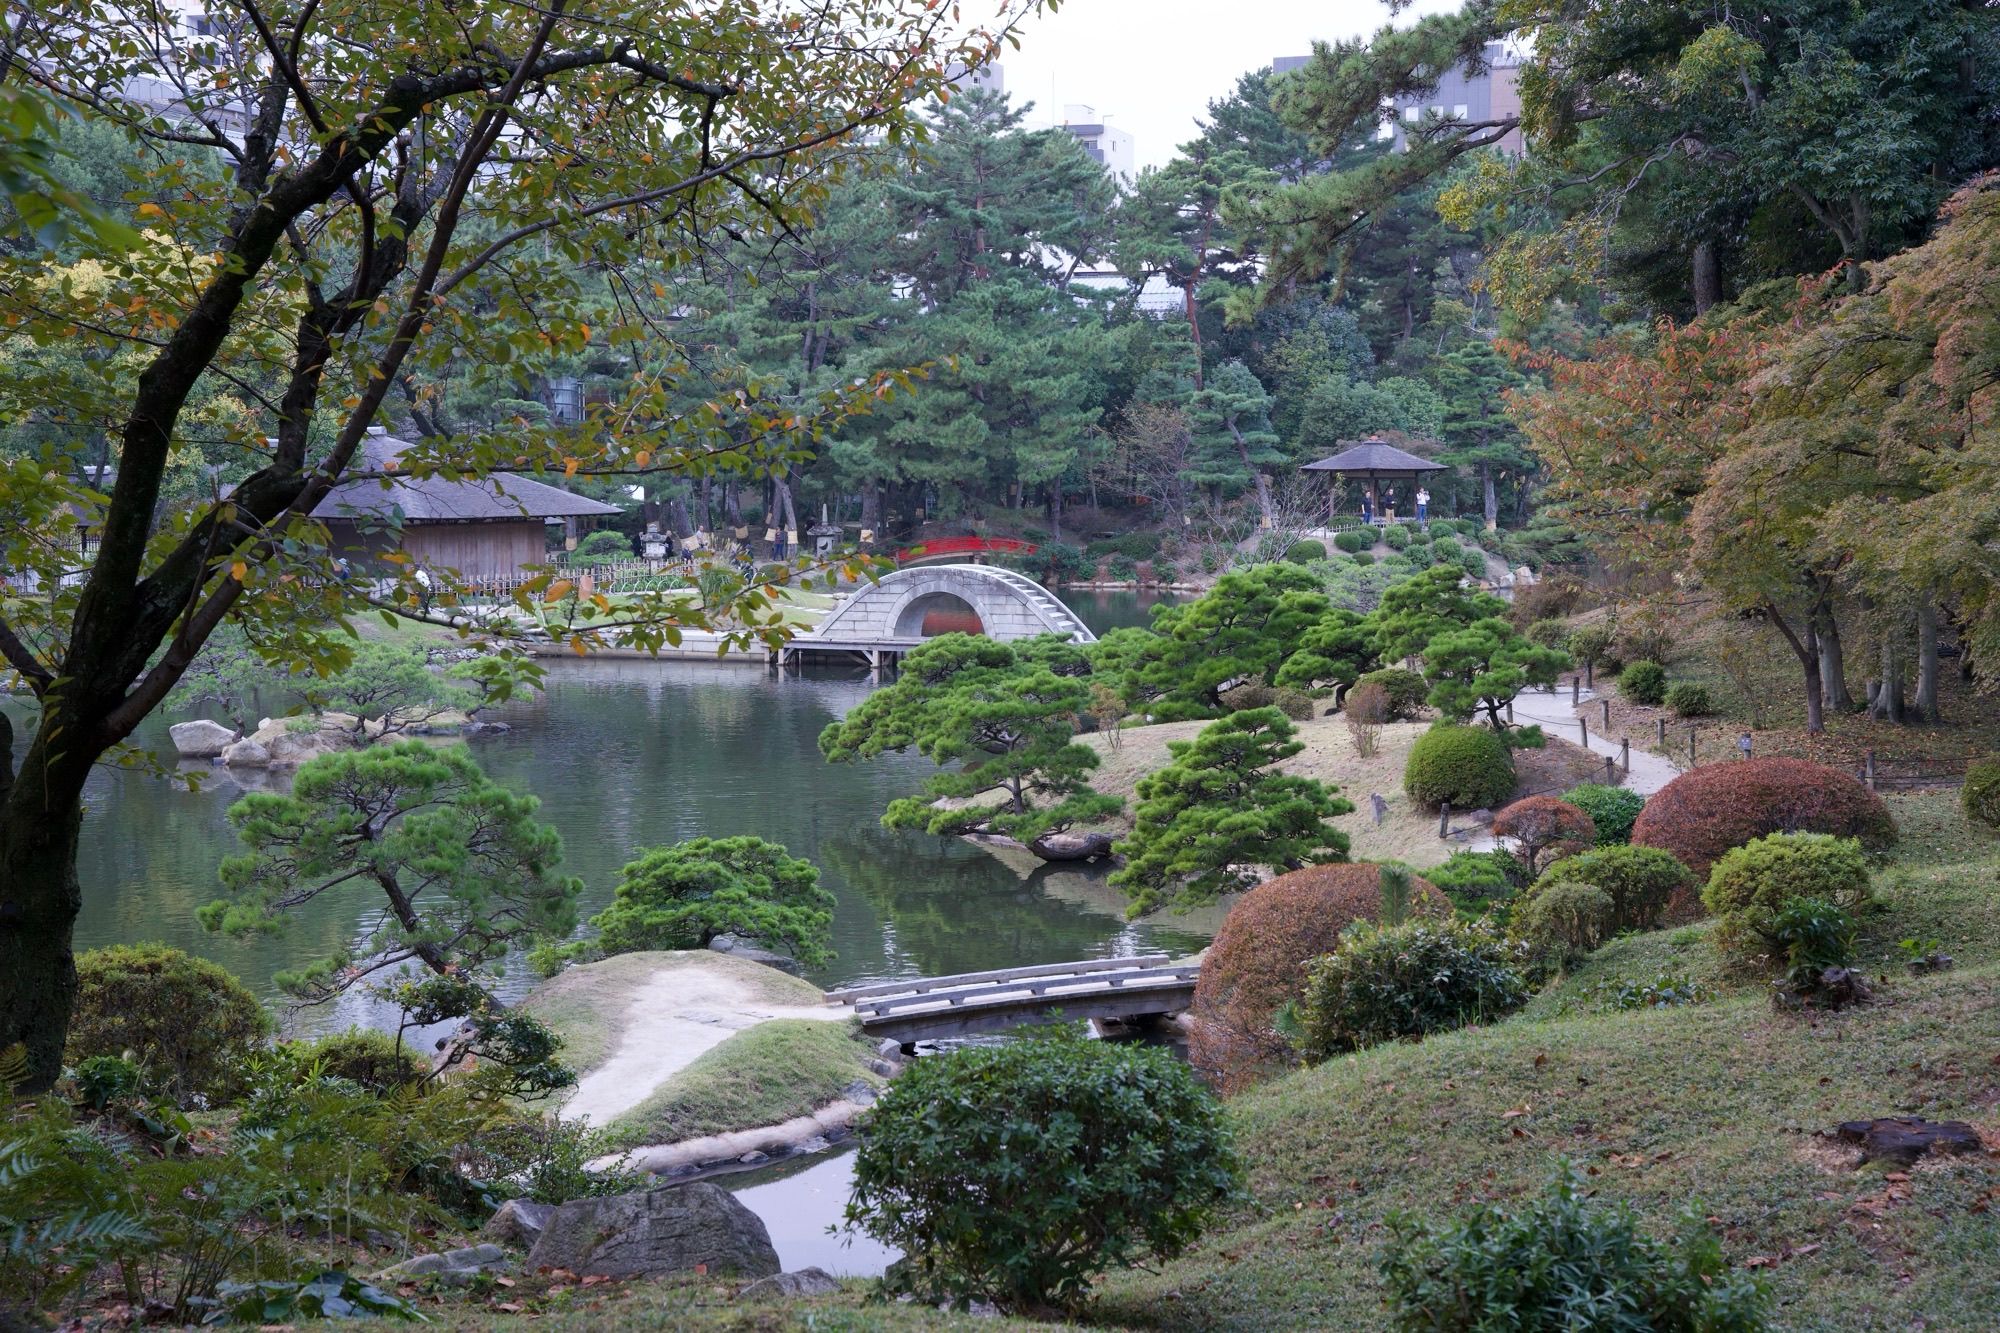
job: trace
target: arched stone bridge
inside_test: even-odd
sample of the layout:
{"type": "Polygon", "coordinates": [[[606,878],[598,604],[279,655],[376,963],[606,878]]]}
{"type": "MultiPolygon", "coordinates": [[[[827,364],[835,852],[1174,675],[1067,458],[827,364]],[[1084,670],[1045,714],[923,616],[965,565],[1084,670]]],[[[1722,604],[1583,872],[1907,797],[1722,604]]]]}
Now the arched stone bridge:
{"type": "Polygon", "coordinates": [[[982,633],[998,641],[1012,641],[1052,632],[1076,642],[1094,642],[1096,636],[1063,602],[1033,579],[1014,571],[987,565],[957,564],[903,569],[887,574],[873,584],[860,586],[812,631],[794,641],[803,645],[819,640],[842,644],[909,645],[925,637],[925,621],[934,616],[958,629],[974,616],[982,633]]]}

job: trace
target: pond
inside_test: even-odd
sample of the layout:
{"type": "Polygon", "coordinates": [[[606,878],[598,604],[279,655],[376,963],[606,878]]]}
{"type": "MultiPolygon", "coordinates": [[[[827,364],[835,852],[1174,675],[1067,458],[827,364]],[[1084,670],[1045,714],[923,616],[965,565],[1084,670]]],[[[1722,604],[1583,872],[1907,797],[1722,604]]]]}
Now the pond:
{"type": "MultiPolygon", "coordinates": [[[[815,738],[873,688],[864,674],[826,670],[785,678],[749,664],[651,661],[553,661],[545,692],[493,711],[511,731],[471,738],[475,758],[498,780],[542,799],[542,814],[565,838],[565,871],[583,877],[585,916],[608,904],[619,868],[639,849],[702,835],[756,834],[815,862],[836,901],[832,936],[837,960],[811,977],[825,987],[863,979],[958,972],[1159,950],[1179,954],[1202,948],[1213,921],[1167,916],[1130,924],[1101,872],[1045,867],[1021,855],[1002,856],[959,840],[883,830],[878,819],[889,799],[912,791],[931,767],[915,755],[835,767],[822,762],[815,738]]],[[[85,903],[75,931],[78,949],[156,939],[214,959],[274,1001],[272,976],[354,940],[370,905],[364,896],[330,897],[299,911],[284,934],[237,941],[205,933],[194,910],[216,895],[217,862],[235,849],[224,812],[242,791],[224,770],[204,766],[199,790],[129,771],[101,769],[90,782],[80,857],[85,903]]],[[[755,1188],[769,1193],[797,1223],[783,1247],[829,1267],[880,1271],[874,1251],[841,1249],[822,1235],[845,1201],[845,1158],[836,1158],[755,1188]]],[[[290,1014],[288,1027],[300,1032],[390,1023],[392,1014],[352,995],[327,1009],[290,1014]]],[[[1117,592],[1071,595],[1093,629],[1146,622],[1151,599],[1117,592]]],[[[167,718],[155,718],[140,739],[165,750],[167,718]]],[[[533,978],[515,973],[502,986],[511,997],[529,988],[533,978]]]]}

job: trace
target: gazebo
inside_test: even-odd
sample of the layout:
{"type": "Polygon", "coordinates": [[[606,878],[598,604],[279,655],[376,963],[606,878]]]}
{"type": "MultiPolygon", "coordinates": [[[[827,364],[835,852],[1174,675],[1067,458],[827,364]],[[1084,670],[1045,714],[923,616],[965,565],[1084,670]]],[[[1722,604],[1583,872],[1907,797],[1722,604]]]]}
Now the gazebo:
{"type": "MultiPolygon", "coordinates": [[[[1376,521],[1386,521],[1394,515],[1383,506],[1382,483],[1406,482],[1413,487],[1423,476],[1448,470],[1446,465],[1419,457],[1377,436],[1353,442],[1336,455],[1301,466],[1301,472],[1330,474],[1330,478],[1353,479],[1361,482],[1376,521]]],[[[1329,480],[1329,523],[1337,522],[1339,515],[1333,510],[1337,500],[1329,480]]]]}

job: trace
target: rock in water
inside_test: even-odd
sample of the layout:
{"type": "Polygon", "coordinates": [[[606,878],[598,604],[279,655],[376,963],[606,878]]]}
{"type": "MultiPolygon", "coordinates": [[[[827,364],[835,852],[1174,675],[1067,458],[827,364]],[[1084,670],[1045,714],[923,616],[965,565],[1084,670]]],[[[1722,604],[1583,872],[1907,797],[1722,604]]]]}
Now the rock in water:
{"type": "Polygon", "coordinates": [[[221,755],[224,749],[238,739],[236,731],[212,720],[200,719],[171,725],[169,735],[180,757],[196,759],[212,759],[221,755]]]}
{"type": "Polygon", "coordinates": [[[503,1203],[482,1229],[481,1234],[490,1240],[524,1250],[531,1249],[540,1238],[555,1210],[554,1206],[523,1199],[512,1199],[503,1203]]]}
{"type": "Polygon", "coordinates": [[[818,1267],[809,1267],[793,1272],[783,1272],[751,1283],[738,1293],[740,1299],[750,1300],[822,1295],[839,1291],[838,1281],[818,1267]]]}
{"type": "Polygon", "coordinates": [[[232,767],[262,768],[270,765],[271,757],[268,750],[254,739],[246,738],[228,745],[221,753],[220,758],[225,765],[232,767]]]}
{"type": "Polygon", "coordinates": [[[1837,1129],[1838,1138],[1862,1147],[1862,1162],[1885,1160],[1908,1166],[1929,1153],[1950,1154],[1983,1152],[1984,1145],[1977,1131],[1970,1125],[1962,1121],[1933,1122],[1917,1117],[1889,1117],[1841,1123],[1837,1129]]]}
{"type": "Polygon", "coordinates": [[[527,1259],[530,1269],[562,1268],[582,1276],[630,1277],[702,1271],[766,1278],[782,1270],[764,1223],[729,1193],[704,1181],[622,1195],[575,1200],[557,1207],[527,1259]]]}

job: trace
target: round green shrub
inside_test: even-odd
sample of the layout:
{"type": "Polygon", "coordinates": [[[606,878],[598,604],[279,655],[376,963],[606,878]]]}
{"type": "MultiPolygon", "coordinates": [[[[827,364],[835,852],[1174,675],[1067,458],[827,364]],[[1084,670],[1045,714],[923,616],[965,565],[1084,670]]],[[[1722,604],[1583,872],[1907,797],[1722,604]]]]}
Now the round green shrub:
{"type": "Polygon", "coordinates": [[[1714,1232],[1698,1210],[1688,1209],[1671,1240],[1657,1239],[1628,1205],[1593,1199],[1579,1168],[1565,1164],[1544,1194],[1516,1205],[1477,1204],[1458,1217],[1439,1223],[1399,1214],[1390,1220],[1390,1242],[1381,1266],[1394,1328],[1435,1333],[1483,1333],[1487,1330],[1708,1330],[1712,1333],[1757,1333],[1769,1327],[1770,1291],[1754,1274],[1730,1265],[1714,1232]]]}
{"type": "Polygon", "coordinates": [[[1425,877],[1462,909],[1476,913],[1485,910],[1489,905],[1509,899],[1523,886],[1524,874],[1519,861],[1507,851],[1497,849],[1488,851],[1455,850],[1443,864],[1426,870],[1425,877]]]}
{"type": "Polygon", "coordinates": [[[1869,896],[1869,866],[1859,841],[1816,833],[1775,833],[1730,850],[1715,863],[1702,894],[1705,905],[1721,919],[1716,938],[1723,948],[1742,954],[1763,953],[1776,914],[1789,901],[1802,898],[1823,899],[1848,908],[1860,904],[1869,896]]]}
{"type": "Polygon", "coordinates": [[[89,950],[77,956],[78,988],[66,1046],[66,1060],[74,1066],[94,1056],[131,1056],[146,1073],[146,1081],[164,1096],[181,1103],[224,1104],[243,1089],[246,1060],[271,1032],[272,1022],[255,995],[223,967],[162,944],[150,943],[89,950]]]}
{"type": "Polygon", "coordinates": [[[1598,668],[1610,666],[1616,660],[1614,652],[1615,628],[1606,624],[1591,624],[1571,631],[1565,645],[1572,658],[1581,665],[1585,664],[1598,668]]]}
{"type": "Polygon", "coordinates": [[[1464,554],[1464,550],[1458,542],[1450,536],[1436,535],[1431,542],[1433,555],[1437,563],[1458,562],[1464,554]]]}
{"type": "Polygon", "coordinates": [[[1397,552],[1404,552],[1411,546],[1412,538],[1407,526],[1399,524],[1389,524],[1382,529],[1382,539],[1391,550],[1397,552]]]}
{"type": "Polygon", "coordinates": [[[1968,766],[1961,795],[1961,805],[1968,819],[1994,829],[2000,829],[2000,756],[1992,756],[1975,761],[1968,766]]]}
{"type": "Polygon", "coordinates": [[[1429,685],[1420,674],[1399,668],[1384,668],[1362,674],[1357,678],[1352,689],[1357,689],[1372,684],[1381,687],[1388,700],[1388,720],[1405,721],[1415,719],[1425,705],[1429,692],[1429,685]]]}
{"type": "Polygon", "coordinates": [[[1695,682],[1681,681],[1668,687],[1664,695],[1664,704],[1679,716],[1685,718],[1696,718],[1712,716],[1715,711],[1711,697],[1706,687],[1695,682]]]}
{"type": "Polygon", "coordinates": [[[1526,637],[1532,642],[1540,646],[1551,648],[1560,648],[1564,647],[1571,633],[1567,623],[1560,619],[1549,618],[1535,621],[1524,631],[1526,637]]]}
{"type": "Polygon", "coordinates": [[[315,1039],[286,1043],[281,1049],[283,1058],[296,1078],[308,1080],[320,1077],[340,1078],[378,1094],[422,1082],[430,1072],[427,1062],[408,1045],[400,1045],[390,1033],[353,1028],[344,1032],[324,1035],[315,1039]]]}
{"type": "Polygon", "coordinates": [[[1323,543],[1317,540],[1305,539],[1294,543],[1286,553],[1285,559],[1291,563],[1302,564],[1327,559],[1327,550],[1323,543]]]}
{"type": "Polygon", "coordinates": [[[601,932],[594,945],[608,956],[632,951],[702,949],[722,933],[742,935],[812,966],[826,962],[834,898],[819,885],[817,869],[808,861],[790,856],[784,847],[749,835],[725,838],[696,838],[672,846],[642,849],[638,858],[622,868],[611,905],[590,920],[601,932]]]}
{"type": "Polygon", "coordinates": [[[1475,549],[1469,549],[1462,552],[1459,560],[1461,567],[1469,578],[1482,579],[1487,575],[1487,567],[1483,555],[1475,549]]]}
{"type": "Polygon", "coordinates": [[[964,1048],[914,1063],[889,1086],[861,1126],[847,1221],[906,1256],[891,1279],[926,1301],[990,1300],[1006,1310],[1035,1311],[1081,1305],[1096,1274],[1149,1257],[1171,1258],[1197,1238],[1216,1206],[1232,1196],[1238,1176],[1221,1105],[1189,1068],[1164,1048],[1088,1041],[1070,1027],[992,1047],[964,1048]]]}
{"type": "Polygon", "coordinates": [[[1629,842],[1633,824],[1644,807],[1646,798],[1628,788],[1596,784],[1582,784],[1564,793],[1563,799],[1582,810],[1591,817],[1596,830],[1596,841],[1599,846],[1619,845],[1629,842]]]}
{"type": "Polygon", "coordinates": [[[1337,548],[1344,552],[1355,554],[1367,551],[1375,544],[1375,535],[1372,529],[1346,529],[1335,534],[1334,541],[1337,548]]]}
{"type": "Polygon", "coordinates": [[[1666,671],[1656,662],[1645,660],[1630,662],[1619,675],[1619,691],[1632,702],[1644,705],[1659,705],[1664,699],[1667,688],[1666,671]]]}
{"type": "Polygon", "coordinates": [[[1361,926],[1344,937],[1335,951],[1313,965],[1297,1007],[1300,1054],[1310,1062],[1389,1041],[1417,1037],[1496,1019],[1519,1008],[1528,999],[1528,988],[1516,964],[1523,961],[1521,950],[1478,926],[1462,922],[1417,920],[1393,927],[1361,926]]]}
{"type": "Polygon", "coordinates": [[[1358,565],[1364,566],[1373,565],[1376,559],[1371,551],[1365,550],[1351,554],[1353,561],[1358,565]]]}
{"type": "Polygon", "coordinates": [[[1538,884],[1529,897],[1514,912],[1513,923],[1537,957],[1557,966],[1566,966],[1596,949],[1615,929],[1617,910],[1611,895],[1593,884],[1565,879],[1538,884]]]}
{"type": "MultiPolygon", "coordinates": [[[[1543,877],[1546,882],[1564,881],[1591,884],[1607,893],[1614,904],[1613,930],[1653,929],[1677,896],[1688,893],[1698,884],[1693,872],[1669,853],[1655,848],[1614,845],[1567,857],[1551,865],[1543,877]]],[[[1530,895],[1542,892],[1539,884],[1530,890],[1530,895]]]]}
{"type": "Polygon", "coordinates": [[[1447,801],[1456,809],[1492,808],[1502,804],[1514,789],[1516,778],[1509,749],[1498,734],[1486,728],[1442,723],[1430,729],[1417,739],[1406,762],[1404,790],[1417,804],[1434,808],[1447,801]]]}

